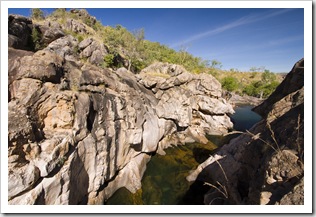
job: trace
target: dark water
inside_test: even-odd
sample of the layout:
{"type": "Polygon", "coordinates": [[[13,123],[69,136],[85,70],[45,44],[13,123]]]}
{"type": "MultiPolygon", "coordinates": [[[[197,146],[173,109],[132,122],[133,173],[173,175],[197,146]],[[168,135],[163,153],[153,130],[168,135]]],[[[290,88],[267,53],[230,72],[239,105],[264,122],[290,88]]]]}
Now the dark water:
{"type": "Polygon", "coordinates": [[[261,116],[251,110],[254,107],[250,105],[242,105],[240,106],[235,108],[235,114],[231,115],[231,119],[234,124],[234,128],[235,130],[244,131],[251,128],[254,124],[261,120],[261,116]]]}
{"type": "MultiPolygon", "coordinates": [[[[209,143],[205,145],[197,143],[187,144],[184,146],[177,146],[166,149],[166,155],[162,156],[158,155],[153,156],[148,164],[142,180],[142,188],[134,194],[130,193],[125,187],[120,189],[104,204],[109,205],[168,205],[203,204],[203,196],[210,188],[198,182],[190,183],[186,180],[186,176],[201,163],[205,161],[216,149],[224,144],[228,143],[231,138],[238,135],[230,135],[230,137],[214,136],[208,136],[209,143]]],[[[232,117],[236,130],[243,130],[248,129],[262,117],[251,111],[251,106],[245,105],[234,109],[236,112],[232,117]]]]}

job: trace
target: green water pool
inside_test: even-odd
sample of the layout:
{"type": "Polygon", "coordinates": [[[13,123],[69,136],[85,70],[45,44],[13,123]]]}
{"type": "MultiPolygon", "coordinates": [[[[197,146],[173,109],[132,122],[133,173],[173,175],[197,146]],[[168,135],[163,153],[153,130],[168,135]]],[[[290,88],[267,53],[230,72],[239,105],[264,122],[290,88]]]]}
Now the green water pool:
{"type": "MultiPolygon", "coordinates": [[[[186,176],[188,176],[190,171],[196,168],[201,163],[207,159],[218,146],[211,141],[205,145],[197,143],[187,144],[184,146],[177,146],[166,149],[166,155],[162,156],[157,154],[153,156],[148,164],[142,180],[142,188],[134,194],[131,193],[124,187],[115,192],[113,196],[104,204],[108,205],[169,205],[192,204],[203,204],[203,194],[208,188],[207,186],[199,185],[193,186],[186,180],[186,176]],[[197,189],[201,194],[192,197],[189,193],[193,188],[197,189]]],[[[216,138],[214,135],[211,139],[218,141],[220,140],[224,142],[225,138],[216,138]]]]}

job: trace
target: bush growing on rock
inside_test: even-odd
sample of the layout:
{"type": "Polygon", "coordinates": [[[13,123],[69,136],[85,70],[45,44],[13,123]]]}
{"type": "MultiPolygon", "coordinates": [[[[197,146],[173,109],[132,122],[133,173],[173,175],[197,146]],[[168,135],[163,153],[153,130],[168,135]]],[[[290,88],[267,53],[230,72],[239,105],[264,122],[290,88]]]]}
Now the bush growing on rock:
{"type": "Polygon", "coordinates": [[[114,65],[114,60],[115,56],[113,54],[109,54],[104,57],[104,61],[105,67],[113,67],[114,65]]]}
{"type": "Polygon", "coordinates": [[[35,27],[33,27],[32,30],[32,36],[31,34],[34,50],[36,51],[41,49],[42,47],[40,42],[42,37],[41,34],[40,30],[39,30],[35,27]]]}
{"type": "Polygon", "coordinates": [[[31,18],[34,19],[41,20],[45,18],[44,15],[43,11],[41,9],[37,8],[33,8],[32,10],[31,8],[31,18]]]}

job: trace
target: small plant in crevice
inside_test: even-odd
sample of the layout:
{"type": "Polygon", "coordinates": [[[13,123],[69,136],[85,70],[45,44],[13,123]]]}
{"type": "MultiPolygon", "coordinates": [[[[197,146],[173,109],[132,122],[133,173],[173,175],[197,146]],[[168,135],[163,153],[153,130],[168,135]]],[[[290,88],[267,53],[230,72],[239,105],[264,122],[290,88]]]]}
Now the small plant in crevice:
{"type": "Polygon", "coordinates": [[[31,35],[34,51],[38,51],[38,50],[42,49],[41,41],[42,35],[40,31],[37,27],[33,27],[32,29],[32,33],[31,35]]]}
{"type": "Polygon", "coordinates": [[[67,158],[64,156],[62,158],[61,156],[58,160],[57,165],[58,167],[62,167],[64,164],[67,158]]]}

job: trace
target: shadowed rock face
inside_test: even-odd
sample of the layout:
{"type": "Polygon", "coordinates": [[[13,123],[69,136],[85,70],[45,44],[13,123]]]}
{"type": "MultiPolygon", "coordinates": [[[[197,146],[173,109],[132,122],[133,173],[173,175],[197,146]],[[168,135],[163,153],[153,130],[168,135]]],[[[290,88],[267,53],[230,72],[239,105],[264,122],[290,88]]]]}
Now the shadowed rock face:
{"type": "Polygon", "coordinates": [[[32,21],[28,18],[23,16],[12,14],[10,14],[8,18],[8,27],[9,25],[8,34],[8,41],[9,47],[12,47],[18,49],[32,50],[33,48],[31,35],[32,31],[32,21]]]}
{"type": "Polygon", "coordinates": [[[263,116],[264,119],[251,128],[249,133],[245,133],[230,141],[229,144],[225,145],[213,156],[212,156],[199,166],[198,169],[190,174],[187,179],[191,181],[197,180],[206,182],[213,185],[205,196],[204,199],[205,204],[281,204],[285,205],[304,204],[304,104],[304,70],[303,63],[303,59],[296,63],[291,71],[272,95],[254,110],[263,116]]]}
{"type": "MultiPolygon", "coordinates": [[[[203,143],[207,143],[206,134],[224,134],[233,125],[227,115],[234,112],[230,104],[221,98],[221,86],[213,77],[206,75],[192,75],[180,66],[160,63],[153,65],[136,75],[123,68],[117,70],[103,69],[89,63],[80,61],[80,54],[73,48],[78,47],[83,56],[88,53],[87,48],[91,50],[93,46],[105,53],[105,48],[98,45],[94,39],[79,42],[71,36],[57,37],[42,50],[33,53],[9,48],[9,96],[8,109],[9,123],[8,146],[9,204],[103,204],[119,187],[125,187],[133,193],[141,187],[141,179],[152,154],[157,152],[164,155],[164,148],[181,143],[197,141],[203,143]]],[[[92,62],[95,50],[90,57],[92,62]]]]}

